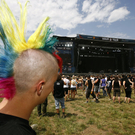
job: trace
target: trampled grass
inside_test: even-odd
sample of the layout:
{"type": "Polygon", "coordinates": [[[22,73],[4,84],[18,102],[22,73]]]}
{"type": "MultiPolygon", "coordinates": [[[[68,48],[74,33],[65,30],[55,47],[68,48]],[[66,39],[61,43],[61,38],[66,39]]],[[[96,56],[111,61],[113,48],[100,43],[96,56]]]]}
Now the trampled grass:
{"type": "MultiPolygon", "coordinates": [[[[43,117],[38,117],[37,109],[36,106],[32,113],[29,122],[30,120],[30,125],[34,124],[38,125],[36,130],[37,134],[38,135],[116,135],[134,135],[135,133],[135,102],[135,96],[133,92],[132,93],[132,97],[131,102],[130,104],[126,103],[124,103],[124,98],[125,94],[121,92],[121,104],[119,104],[117,98],[116,99],[115,103],[107,97],[103,98],[102,96],[102,92],[100,93],[101,97],[99,100],[101,102],[97,103],[91,101],[93,101],[92,97],[90,97],[89,102],[85,103],[86,99],[84,94],[82,94],[82,90],[79,89],[77,94],[75,98],[75,100],[70,100],[70,99],[65,102],[66,110],[65,109],[66,114],[66,118],[58,118],[56,114],[54,100],[54,99],[51,93],[48,97],[47,116],[43,117]]],[[[62,117],[62,112],[60,108],[61,114],[62,117]]]]}
{"type": "MultiPolygon", "coordinates": [[[[65,102],[66,110],[65,109],[66,114],[66,118],[57,118],[55,111],[54,99],[51,93],[48,97],[48,101],[47,112],[48,116],[42,117],[38,117],[37,110],[37,108],[34,109],[32,114],[30,118],[30,124],[38,124],[38,126],[36,130],[37,134],[38,135],[88,135],[92,134],[97,135],[115,135],[113,134],[122,135],[131,135],[135,134],[135,106],[135,96],[133,92],[132,95],[131,104],[125,103],[124,102],[124,98],[125,94],[121,92],[121,104],[119,104],[117,98],[114,104],[111,99],[111,102],[108,97],[103,98],[102,95],[102,91],[101,94],[101,98],[99,99],[99,103],[92,102],[92,97],[90,97],[89,102],[85,103],[86,99],[84,94],[82,94],[82,90],[79,89],[77,94],[75,100],[69,100],[65,102]]],[[[62,116],[62,111],[61,114],[62,116]]]]}

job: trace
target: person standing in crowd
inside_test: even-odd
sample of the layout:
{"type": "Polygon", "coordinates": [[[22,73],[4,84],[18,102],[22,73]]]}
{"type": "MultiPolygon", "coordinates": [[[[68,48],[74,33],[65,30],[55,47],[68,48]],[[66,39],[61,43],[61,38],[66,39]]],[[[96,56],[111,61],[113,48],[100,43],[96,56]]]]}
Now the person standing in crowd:
{"type": "Polygon", "coordinates": [[[71,99],[75,99],[75,93],[77,89],[75,88],[77,88],[77,84],[75,76],[73,76],[71,82],[71,87],[70,85],[71,93],[71,99]]]}
{"type": "Polygon", "coordinates": [[[65,98],[65,102],[67,99],[68,93],[70,82],[68,78],[69,77],[64,77],[63,81],[65,82],[64,87],[65,98]]]}
{"type": "Polygon", "coordinates": [[[77,84],[78,82],[78,88],[81,89],[82,89],[82,85],[83,81],[82,76],[79,76],[78,80],[77,84]]]}
{"type": "Polygon", "coordinates": [[[86,89],[86,85],[85,84],[86,80],[86,76],[83,76],[83,94],[86,89]]]}
{"type": "Polygon", "coordinates": [[[134,83],[133,87],[134,93],[135,95],[135,75],[133,75],[132,82],[134,83]]]}
{"type": "Polygon", "coordinates": [[[106,82],[105,75],[102,75],[101,84],[101,88],[103,91],[103,97],[107,96],[106,87],[106,82]]]}
{"type": "Polygon", "coordinates": [[[89,87],[87,87],[86,96],[86,103],[88,103],[88,98],[89,100],[90,94],[91,94],[95,100],[96,103],[100,102],[98,101],[98,97],[97,99],[94,93],[94,84],[92,78],[91,80],[89,75],[87,78],[87,80],[85,84],[85,85],[89,87]]]}
{"type": "Polygon", "coordinates": [[[96,99],[98,99],[99,86],[100,82],[99,76],[97,75],[94,79],[94,92],[96,96],[96,99]]]}
{"type": "Polygon", "coordinates": [[[128,103],[130,103],[131,96],[133,85],[134,87],[134,84],[130,79],[129,77],[128,79],[126,75],[125,78],[123,82],[123,85],[125,89],[125,98],[124,102],[126,103],[126,102],[128,98],[128,103]]]}
{"type": "Polygon", "coordinates": [[[120,80],[121,82],[121,88],[120,89],[123,94],[125,90],[123,84],[125,77],[125,75],[122,75],[120,80]]]}
{"type": "Polygon", "coordinates": [[[71,77],[70,75],[67,79],[69,80],[68,91],[68,99],[70,99],[71,92],[70,88],[71,84],[71,77]]]}
{"type": "Polygon", "coordinates": [[[48,102],[47,98],[46,98],[43,104],[42,111],[43,113],[42,115],[41,110],[41,106],[42,104],[40,104],[37,106],[38,116],[42,116],[40,115],[46,116],[47,114],[47,106],[48,102]]]}
{"type": "Polygon", "coordinates": [[[107,92],[109,96],[109,100],[113,99],[111,97],[112,84],[112,80],[110,76],[107,77],[106,88],[107,92]]]}
{"type": "Polygon", "coordinates": [[[61,76],[59,73],[56,81],[54,84],[54,88],[53,93],[52,91],[55,100],[55,104],[56,112],[58,116],[59,117],[60,117],[59,104],[60,102],[62,110],[63,114],[62,117],[65,118],[65,107],[64,94],[64,90],[63,85],[64,87],[64,82],[61,78],[61,76]]]}
{"type": "Polygon", "coordinates": [[[116,95],[118,95],[118,99],[119,105],[121,103],[120,100],[120,88],[121,84],[120,79],[119,81],[117,76],[115,76],[114,80],[112,82],[113,96],[113,103],[114,103],[116,95]]]}

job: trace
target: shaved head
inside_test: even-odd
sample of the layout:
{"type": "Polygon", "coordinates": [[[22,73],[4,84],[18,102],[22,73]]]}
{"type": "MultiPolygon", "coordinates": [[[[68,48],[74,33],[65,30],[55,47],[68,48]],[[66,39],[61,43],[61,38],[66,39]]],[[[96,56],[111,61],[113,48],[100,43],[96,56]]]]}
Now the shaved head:
{"type": "Polygon", "coordinates": [[[51,80],[52,76],[58,72],[58,66],[57,61],[54,56],[50,54],[47,52],[40,50],[29,49],[21,53],[20,55],[16,60],[14,64],[14,76],[17,92],[22,92],[31,88],[35,85],[41,80],[45,80],[46,82],[50,80],[51,80]]]}

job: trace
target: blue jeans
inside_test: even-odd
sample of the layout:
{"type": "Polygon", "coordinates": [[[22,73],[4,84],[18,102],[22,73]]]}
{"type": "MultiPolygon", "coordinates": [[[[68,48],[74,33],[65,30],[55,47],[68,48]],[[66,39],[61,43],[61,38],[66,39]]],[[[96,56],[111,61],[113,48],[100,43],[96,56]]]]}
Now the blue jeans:
{"type": "Polygon", "coordinates": [[[55,105],[56,109],[59,109],[59,102],[61,104],[61,108],[64,109],[65,108],[64,101],[64,97],[62,98],[55,98],[55,105]]]}
{"type": "Polygon", "coordinates": [[[105,87],[102,87],[103,92],[103,96],[107,96],[107,91],[106,93],[105,87]]]}

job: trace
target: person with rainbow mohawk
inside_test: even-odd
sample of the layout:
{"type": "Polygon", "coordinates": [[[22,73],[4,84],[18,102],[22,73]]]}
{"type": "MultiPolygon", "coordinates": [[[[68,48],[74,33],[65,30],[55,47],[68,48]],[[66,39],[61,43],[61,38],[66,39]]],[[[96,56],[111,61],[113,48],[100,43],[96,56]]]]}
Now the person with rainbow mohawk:
{"type": "Polygon", "coordinates": [[[4,99],[0,105],[0,135],[36,135],[35,131],[30,127],[28,121],[30,117],[32,110],[39,104],[43,103],[46,98],[50,93],[53,89],[54,83],[56,81],[58,73],[58,69],[60,68],[60,72],[62,72],[62,60],[55,52],[54,44],[58,41],[56,38],[50,36],[51,30],[47,22],[49,19],[49,17],[43,20],[34,33],[29,37],[28,41],[25,40],[25,26],[27,11],[27,6],[28,2],[26,2],[23,9],[21,3],[19,3],[21,12],[20,17],[20,23],[18,24],[14,16],[5,1],[6,0],[1,0],[0,11],[0,37],[3,42],[4,46],[0,46],[0,97],[4,99]]]}

